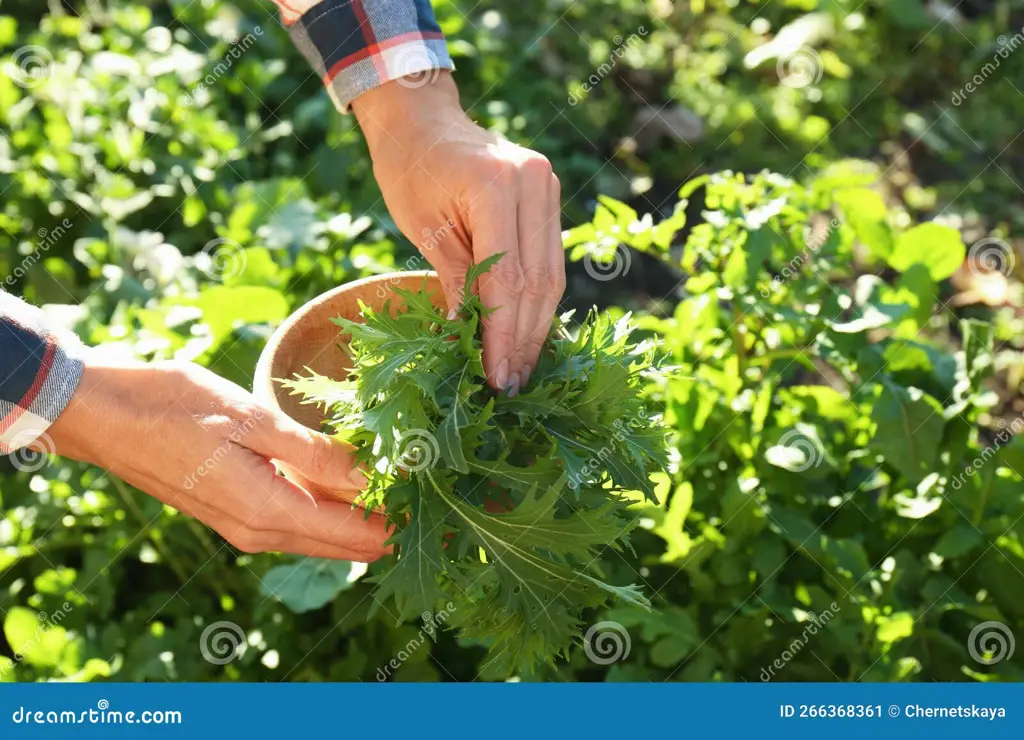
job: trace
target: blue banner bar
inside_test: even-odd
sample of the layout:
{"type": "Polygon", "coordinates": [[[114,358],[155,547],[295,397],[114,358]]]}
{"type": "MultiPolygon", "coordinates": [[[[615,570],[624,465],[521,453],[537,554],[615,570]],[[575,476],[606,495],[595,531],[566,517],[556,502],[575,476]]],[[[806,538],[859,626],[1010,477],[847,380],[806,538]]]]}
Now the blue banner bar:
{"type": "Polygon", "coordinates": [[[708,731],[706,737],[731,738],[750,732],[762,737],[822,736],[830,738],[904,738],[924,732],[930,740],[965,737],[965,733],[982,733],[986,739],[1024,737],[1024,688],[1013,684],[302,684],[0,684],[0,738],[45,737],[190,737],[303,738],[307,732],[330,738],[376,737],[383,733],[413,734],[419,740],[472,734],[485,738],[577,738],[693,737],[708,731]]]}

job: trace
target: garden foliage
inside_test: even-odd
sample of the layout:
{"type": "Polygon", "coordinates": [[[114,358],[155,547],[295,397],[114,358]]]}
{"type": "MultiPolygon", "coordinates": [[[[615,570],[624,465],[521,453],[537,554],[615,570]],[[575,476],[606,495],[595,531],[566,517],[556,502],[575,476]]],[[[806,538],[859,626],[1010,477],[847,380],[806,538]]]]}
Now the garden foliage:
{"type": "MultiPolygon", "coordinates": [[[[1021,444],[1024,326],[1018,264],[1005,271],[1003,298],[968,306],[952,286],[975,240],[1018,231],[1024,98],[1013,89],[1024,55],[1015,52],[958,104],[952,96],[1024,27],[1020,11],[1004,0],[964,3],[945,21],[919,0],[788,0],[779,3],[504,0],[473,10],[444,0],[434,3],[451,45],[465,104],[480,123],[548,155],[563,184],[571,302],[604,307],[606,326],[632,311],[636,339],[657,347],[660,373],[645,379],[642,395],[669,428],[669,467],[653,477],[653,498],[632,493],[630,549],[604,549],[595,567],[608,585],[637,584],[651,603],[650,611],[620,602],[585,610],[577,627],[617,622],[631,646],[616,662],[593,661],[584,649],[520,675],[527,680],[1021,680],[1024,648],[995,662],[971,640],[972,629],[995,621],[1024,641],[1024,451],[1021,444]],[[772,41],[784,33],[821,59],[808,85],[784,84],[772,41]],[[611,280],[593,267],[623,264],[611,280]]],[[[0,286],[41,305],[84,338],[133,358],[194,360],[245,386],[271,328],[309,298],[359,276],[425,266],[384,210],[354,119],[338,115],[265,3],[179,0],[4,0],[0,18],[0,286]],[[19,77],[26,47],[49,62],[40,76],[19,77]]],[[[505,678],[476,637],[425,627],[406,604],[372,596],[390,561],[369,566],[236,552],[209,530],[95,468],[68,460],[0,460],[0,680],[375,680],[453,680],[505,678]],[[228,622],[244,637],[226,662],[203,656],[204,634],[228,622]]]]}

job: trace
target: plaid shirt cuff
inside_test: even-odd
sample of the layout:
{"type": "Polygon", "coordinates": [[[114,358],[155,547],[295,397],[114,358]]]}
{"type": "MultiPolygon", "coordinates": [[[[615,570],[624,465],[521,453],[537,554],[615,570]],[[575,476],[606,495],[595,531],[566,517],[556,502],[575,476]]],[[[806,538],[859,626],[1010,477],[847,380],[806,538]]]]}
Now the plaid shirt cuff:
{"type": "Polygon", "coordinates": [[[428,0],[274,0],[281,10],[281,16],[296,46],[324,81],[332,100],[340,111],[348,112],[351,101],[358,96],[389,81],[409,77],[408,84],[417,87],[427,83],[437,74],[437,70],[453,68],[445,42],[428,0]]]}
{"type": "Polygon", "coordinates": [[[0,290],[0,454],[8,454],[39,439],[65,408],[77,388],[82,375],[81,346],[76,339],[62,336],[59,340],[48,324],[45,313],[0,290]]]}

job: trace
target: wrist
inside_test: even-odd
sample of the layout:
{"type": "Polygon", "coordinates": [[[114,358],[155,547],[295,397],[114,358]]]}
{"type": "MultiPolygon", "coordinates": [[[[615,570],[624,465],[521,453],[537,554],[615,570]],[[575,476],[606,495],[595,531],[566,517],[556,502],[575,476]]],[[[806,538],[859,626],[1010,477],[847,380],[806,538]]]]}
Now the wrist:
{"type": "Polygon", "coordinates": [[[466,118],[459,99],[458,89],[450,73],[446,70],[437,70],[437,76],[424,84],[410,84],[407,78],[395,79],[364,93],[352,101],[351,107],[372,151],[379,144],[383,144],[412,129],[425,128],[432,122],[455,116],[466,118]]]}
{"type": "Polygon", "coordinates": [[[117,418],[125,419],[122,410],[124,406],[119,389],[123,384],[125,374],[133,372],[135,367],[117,366],[103,359],[99,353],[87,352],[80,382],[70,401],[47,431],[57,454],[77,460],[104,466],[103,451],[109,447],[109,440],[105,438],[106,430],[112,429],[109,420],[117,418]]]}

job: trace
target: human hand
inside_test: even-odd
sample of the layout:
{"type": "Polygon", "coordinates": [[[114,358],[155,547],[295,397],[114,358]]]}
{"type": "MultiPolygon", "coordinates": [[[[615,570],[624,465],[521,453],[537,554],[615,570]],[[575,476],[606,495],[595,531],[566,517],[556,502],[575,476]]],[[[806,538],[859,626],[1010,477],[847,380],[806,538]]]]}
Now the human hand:
{"type": "Polygon", "coordinates": [[[321,434],[307,429],[280,412],[262,406],[244,389],[194,364],[178,362],[113,366],[94,355],[86,364],[80,385],[68,406],[47,432],[58,454],[95,464],[169,505],[206,523],[243,552],[281,551],[319,557],[371,562],[385,554],[386,519],[376,512],[365,518],[364,512],[343,503],[319,500],[276,473],[271,458],[287,463],[315,483],[354,495],[366,482],[344,446],[321,434]]]}
{"type": "Polygon", "coordinates": [[[475,125],[461,108],[456,87],[448,72],[439,72],[437,78],[419,86],[403,79],[389,82],[356,98],[352,106],[369,144],[375,176],[395,222],[438,273],[450,308],[458,306],[467,268],[495,254],[504,253],[498,264],[479,281],[479,292],[486,307],[496,309],[484,321],[484,367],[491,386],[514,394],[528,382],[566,285],[560,223],[560,186],[547,158],[511,143],[475,125]]]}

